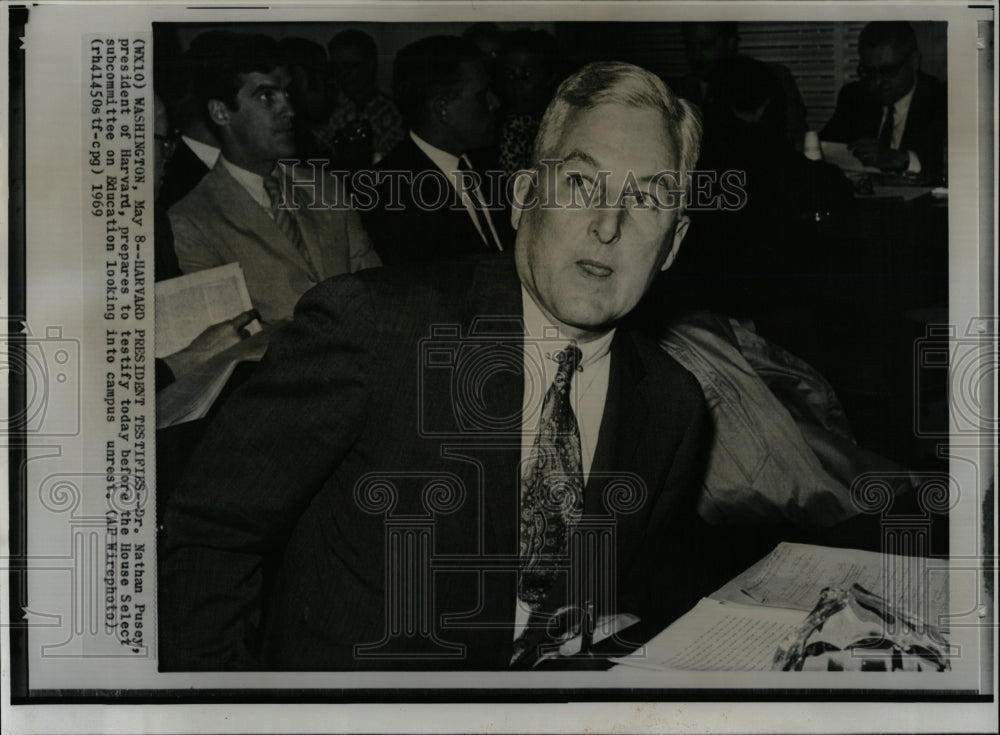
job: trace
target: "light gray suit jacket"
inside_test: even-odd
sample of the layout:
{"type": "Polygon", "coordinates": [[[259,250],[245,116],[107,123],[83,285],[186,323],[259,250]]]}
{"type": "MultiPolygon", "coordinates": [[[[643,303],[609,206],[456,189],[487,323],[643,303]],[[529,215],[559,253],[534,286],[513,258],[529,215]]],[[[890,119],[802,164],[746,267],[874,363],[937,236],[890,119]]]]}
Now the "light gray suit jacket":
{"type": "MultiPolygon", "coordinates": [[[[309,255],[318,272],[314,278],[302,255],[267,213],[227,170],[221,159],[190,193],[168,210],[178,261],[182,272],[190,273],[237,261],[243,268],[252,302],[267,323],[290,317],[299,298],[316,283],[332,276],[382,265],[357,214],[349,209],[309,206],[313,198],[307,188],[289,186],[286,178],[286,200],[293,200],[299,205],[295,215],[309,255]]],[[[330,194],[337,183],[331,178],[326,183],[328,189],[319,201],[339,201],[330,194]]]]}

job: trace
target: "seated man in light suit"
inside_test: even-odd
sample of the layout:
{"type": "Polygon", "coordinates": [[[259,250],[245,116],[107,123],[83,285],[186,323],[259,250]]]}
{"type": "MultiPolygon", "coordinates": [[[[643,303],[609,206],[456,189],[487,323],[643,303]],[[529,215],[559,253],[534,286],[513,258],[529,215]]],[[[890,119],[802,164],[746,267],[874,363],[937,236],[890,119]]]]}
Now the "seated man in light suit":
{"type": "MultiPolygon", "coordinates": [[[[381,265],[356,214],[345,207],[314,206],[311,187],[293,186],[288,172],[276,163],[295,154],[293,112],[287,96],[291,77],[282,63],[276,42],[265,36],[233,35],[224,39],[206,61],[206,71],[199,80],[199,92],[221,141],[221,154],[215,166],[187,196],[168,210],[181,271],[189,273],[237,261],[244,270],[251,300],[266,322],[272,323],[291,316],[295,304],[304,292],[327,277],[381,265]]],[[[333,189],[337,183],[331,178],[325,184],[320,203],[340,201],[333,189]]]]}
{"type": "Polygon", "coordinates": [[[860,61],[858,69],[859,80],[845,85],[839,93],[835,113],[820,133],[821,139],[849,143],[854,154],[864,165],[877,167],[884,172],[918,174],[934,182],[943,174],[944,154],[947,138],[947,86],[945,82],[920,71],[920,55],[912,26],[905,21],[868,23],[861,31],[858,41],[860,61]]]}
{"type": "Polygon", "coordinates": [[[533,156],[536,176],[517,179],[516,251],[420,267],[377,269],[325,281],[301,299],[292,325],[274,340],[254,378],[228,403],[169,502],[161,535],[160,662],[163,669],[525,669],[554,654],[551,646],[584,642],[595,629],[623,636],[641,643],[690,607],[711,583],[694,502],[702,471],[707,410],[697,381],[627,319],[656,276],[672,265],[688,226],[680,183],[697,160],[701,126],[694,106],[672,95],[655,75],[628,63],[591,63],[562,83],[542,121],[533,156]]]}

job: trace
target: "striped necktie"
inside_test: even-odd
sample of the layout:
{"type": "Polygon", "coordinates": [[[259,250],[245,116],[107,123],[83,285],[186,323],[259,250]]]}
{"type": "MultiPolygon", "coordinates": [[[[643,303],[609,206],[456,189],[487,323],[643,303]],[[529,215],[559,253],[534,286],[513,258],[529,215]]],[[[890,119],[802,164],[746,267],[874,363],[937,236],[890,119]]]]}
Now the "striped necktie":
{"type": "Polygon", "coordinates": [[[275,223],[288,240],[294,245],[297,251],[302,257],[311,279],[314,283],[320,281],[318,272],[309,253],[295,217],[290,210],[282,206],[282,185],[276,176],[264,176],[263,183],[271,204],[271,211],[275,223]]]}

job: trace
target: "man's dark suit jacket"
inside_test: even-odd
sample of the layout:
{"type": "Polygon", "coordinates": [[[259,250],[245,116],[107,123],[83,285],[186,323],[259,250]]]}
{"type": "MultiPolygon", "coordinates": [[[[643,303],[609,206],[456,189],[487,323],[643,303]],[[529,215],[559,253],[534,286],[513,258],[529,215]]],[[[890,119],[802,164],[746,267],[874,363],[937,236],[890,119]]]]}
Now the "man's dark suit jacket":
{"type": "MultiPolygon", "coordinates": [[[[919,71],[899,149],[915,152],[920,159],[922,172],[933,180],[939,178],[943,172],[944,153],[947,140],[947,86],[945,82],[919,71]]],[[[820,134],[821,139],[849,143],[861,138],[878,138],[884,107],[869,95],[865,81],[856,81],[845,85],[840,91],[835,112],[820,134]]]]}
{"type": "Polygon", "coordinates": [[[178,144],[172,157],[165,168],[163,181],[160,188],[158,203],[165,211],[182,199],[194,188],[210,170],[199,157],[181,140],[178,144]]]}
{"type": "MultiPolygon", "coordinates": [[[[359,205],[363,223],[383,263],[389,265],[458,258],[483,252],[496,252],[496,248],[484,242],[452,185],[441,191],[447,181],[434,163],[407,135],[378,165],[376,171],[383,177],[389,172],[403,172],[398,178],[398,209],[390,190],[393,184],[384,179],[376,188],[377,196],[374,207],[359,205]],[[419,206],[417,202],[442,204],[431,209],[419,206]]],[[[508,208],[491,210],[490,216],[504,249],[512,247],[514,238],[508,208]]],[[[491,185],[482,171],[482,192],[484,197],[496,200],[498,204],[504,200],[495,192],[492,197],[487,189],[491,185]]]]}
{"type": "MultiPolygon", "coordinates": [[[[416,270],[377,269],[327,280],[303,296],[290,328],[274,341],[255,375],[224,408],[169,502],[161,531],[160,606],[160,663],[165,670],[253,668],[288,669],[506,669],[511,657],[516,594],[520,442],[523,381],[520,287],[511,257],[486,256],[416,270]],[[399,548],[388,540],[402,536],[423,552],[432,572],[386,564],[399,548]],[[411,630],[395,612],[406,601],[423,603],[426,623],[411,630]],[[284,555],[272,589],[270,561],[284,555]],[[386,594],[398,581],[405,587],[397,597],[386,594]],[[270,591],[270,606],[262,613],[261,600],[270,591]]],[[[597,524],[614,521],[613,555],[603,584],[615,586],[616,610],[638,614],[650,635],[691,607],[706,590],[694,500],[700,481],[706,411],[698,383],[654,342],[620,325],[612,343],[607,401],[584,500],[584,516],[597,524]]],[[[596,615],[610,613],[613,604],[596,600],[596,615]]]]}

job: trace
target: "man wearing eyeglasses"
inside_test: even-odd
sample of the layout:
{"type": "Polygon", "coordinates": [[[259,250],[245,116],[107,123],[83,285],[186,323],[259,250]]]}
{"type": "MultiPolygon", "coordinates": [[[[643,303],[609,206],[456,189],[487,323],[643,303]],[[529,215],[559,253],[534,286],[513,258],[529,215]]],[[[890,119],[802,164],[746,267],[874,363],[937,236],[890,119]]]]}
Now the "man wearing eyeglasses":
{"type": "Polygon", "coordinates": [[[912,26],[906,22],[873,22],[866,25],[859,36],[859,80],[845,85],[840,91],[835,112],[821,133],[823,139],[848,143],[861,164],[875,167],[885,172],[915,176],[932,182],[942,177],[947,130],[947,92],[946,83],[920,71],[920,55],[912,26]]]}

